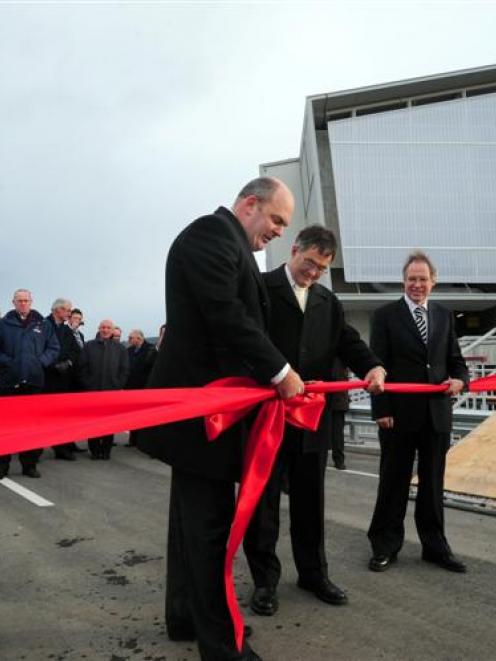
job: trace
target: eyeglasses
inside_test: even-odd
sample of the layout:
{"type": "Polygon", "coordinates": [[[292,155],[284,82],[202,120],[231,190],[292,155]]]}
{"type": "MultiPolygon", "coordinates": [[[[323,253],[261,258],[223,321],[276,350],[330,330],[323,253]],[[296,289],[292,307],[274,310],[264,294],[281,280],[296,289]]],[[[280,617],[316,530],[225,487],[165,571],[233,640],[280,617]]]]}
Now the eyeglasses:
{"type": "Polygon", "coordinates": [[[328,273],[329,269],[327,266],[323,266],[316,263],[313,259],[309,258],[304,258],[303,262],[303,266],[308,270],[311,270],[316,271],[321,275],[328,273]]]}

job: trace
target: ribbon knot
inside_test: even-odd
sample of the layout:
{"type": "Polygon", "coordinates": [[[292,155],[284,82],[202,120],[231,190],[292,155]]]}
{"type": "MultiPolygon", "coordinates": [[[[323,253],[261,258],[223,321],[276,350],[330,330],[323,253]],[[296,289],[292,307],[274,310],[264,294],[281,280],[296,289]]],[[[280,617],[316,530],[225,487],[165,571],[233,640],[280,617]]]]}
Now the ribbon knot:
{"type": "MultiPolygon", "coordinates": [[[[236,597],[233,576],[233,563],[236,552],[239,547],[265,487],[270,477],[284,434],[284,428],[286,422],[303,429],[316,431],[326,402],[323,394],[310,392],[285,400],[274,398],[266,401],[261,405],[254,423],[250,431],[244,455],[241,483],[237,498],[235,512],[227,545],[224,574],[227,603],[233,623],[236,645],[240,652],[242,648],[244,631],[243,620],[236,597]]],[[[215,440],[224,431],[243,418],[254,406],[250,406],[214,415],[205,418],[207,436],[210,441],[215,440]]],[[[205,387],[234,386],[257,387],[256,382],[246,378],[229,378],[216,381],[205,387]]]]}

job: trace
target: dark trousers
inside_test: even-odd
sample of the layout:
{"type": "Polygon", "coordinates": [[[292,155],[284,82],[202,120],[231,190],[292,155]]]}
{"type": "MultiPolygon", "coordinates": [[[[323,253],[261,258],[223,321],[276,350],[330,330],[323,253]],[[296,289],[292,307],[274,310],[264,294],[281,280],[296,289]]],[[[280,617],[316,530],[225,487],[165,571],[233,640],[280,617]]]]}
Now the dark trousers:
{"type": "Polygon", "coordinates": [[[380,476],[376,505],[368,533],[374,553],[387,555],[398,553],[404,543],[404,520],[406,512],[416,450],[418,454],[418,487],[415,508],[415,523],[423,549],[439,556],[450,550],[444,533],[443,488],[446,452],[449,448],[450,435],[445,433],[436,433],[430,424],[415,432],[407,433],[399,433],[394,430],[379,430],[379,438],[381,447],[380,476]]]}
{"type": "Polygon", "coordinates": [[[279,535],[279,512],[282,476],[288,470],[289,484],[290,534],[294,561],[300,578],[310,580],[327,575],[327,561],[325,551],[324,498],[324,483],[327,458],[327,450],[312,453],[288,452],[284,444],[282,450],[277,459],[270,479],[245,536],[244,549],[253,579],[255,587],[277,587],[281,573],[281,565],[276,553],[276,546],[279,535]]]}
{"type": "Polygon", "coordinates": [[[56,457],[64,457],[68,455],[72,455],[74,451],[74,443],[70,442],[71,443],[60,444],[53,447],[54,453],[56,457]]]}
{"type": "MultiPolygon", "coordinates": [[[[34,449],[32,450],[24,451],[19,453],[19,459],[23,469],[32,468],[36,466],[43,451],[43,449],[34,449]]],[[[11,396],[37,394],[41,393],[41,388],[25,385],[18,388],[10,388],[2,390],[1,393],[4,396],[11,396]]],[[[11,459],[11,455],[2,455],[0,458],[0,465],[9,467],[11,459]]]]}
{"type": "Polygon", "coordinates": [[[133,447],[137,447],[138,431],[140,430],[131,430],[129,436],[128,445],[133,447]]]}
{"type": "Polygon", "coordinates": [[[345,460],[344,449],[344,437],[345,415],[345,411],[336,410],[332,410],[331,415],[331,439],[330,437],[331,444],[332,460],[335,465],[343,465],[345,460]]]}
{"type": "Polygon", "coordinates": [[[113,442],[113,435],[108,435],[101,437],[88,439],[88,445],[91,455],[96,457],[103,458],[110,458],[111,450],[113,442]]]}
{"type": "Polygon", "coordinates": [[[247,659],[250,648],[246,644],[241,654],[236,651],[233,628],[227,607],[224,585],[224,565],[226,546],[234,511],[234,482],[215,480],[173,469],[170,496],[166,591],[166,626],[172,637],[174,631],[189,631],[196,636],[202,661],[224,661],[247,659]]]}

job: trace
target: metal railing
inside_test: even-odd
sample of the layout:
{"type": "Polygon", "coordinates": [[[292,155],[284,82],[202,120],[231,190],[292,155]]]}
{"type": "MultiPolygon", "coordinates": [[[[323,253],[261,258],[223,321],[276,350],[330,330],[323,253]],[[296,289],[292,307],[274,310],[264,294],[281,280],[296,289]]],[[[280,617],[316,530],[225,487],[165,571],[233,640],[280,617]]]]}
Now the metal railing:
{"type": "MultiPolygon", "coordinates": [[[[496,392],[484,392],[480,393],[464,393],[454,399],[453,408],[454,413],[453,430],[453,441],[455,442],[464,436],[489,416],[496,408],[496,392]]],[[[472,380],[496,374],[496,328],[479,337],[467,336],[460,338],[460,346],[469,368],[470,379],[472,380]],[[488,360],[494,347],[495,355],[494,360],[488,360]],[[479,355],[475,355],[476,350],[479,355]]],[[[347,439],[349,443],[363,446],[368,444],[378,448],[376,425],[371,419],[370,406],[370,396],[365,390],[350,391],[350,409],[346,417],[347,431],[347,439]]],[[[356,378],[354,374],[350,378],[356,378]]]]}
{"type": "MultiPolygon", "coordinates": [[[[459,343],[462,350],[462,354],[466,356],[472,351],[483,344],[488,342],[492,337],[496,342],[496,327],[495,327],[489,331],[485,334],[481,336],[463,336],[459,339],[459,343]]],[[[495,342],[489,342],[490,346],[495,346],[495,342]]]]}
{"type": "MultiPolygon", "coordinates": [[[[346,414],[345,419],[345,440],[347,444],[355,447],[377,449],[378,451],[379,445],[377,435],[377,426],[370,416],[370,408],[366,406],[353,405],[346,414]]],[[[490,411],[461,409],[453,412],[452,439],[452,443],[455,444],[482,422],[490,415],[490,411]]]]}

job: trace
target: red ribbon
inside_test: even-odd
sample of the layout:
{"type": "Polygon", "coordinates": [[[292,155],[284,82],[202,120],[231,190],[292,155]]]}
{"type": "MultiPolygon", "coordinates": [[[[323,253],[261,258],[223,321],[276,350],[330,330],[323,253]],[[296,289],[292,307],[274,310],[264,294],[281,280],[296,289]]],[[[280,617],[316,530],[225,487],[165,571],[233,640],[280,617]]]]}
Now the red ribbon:
{"type": "MultiPolygon", "coordinates": [[[[288,400],[279,400],[273,388],[258,386],[248,379],[224,379],[202,388],[188,388],[115,391],[9,397],[0,398],[0,455],[61,444],[76,439],[98,436],[205,416],[208,439],[212,440],[258,404],[262,405],[250,433],[244,459],[243,472],[226,553],[225,568],[226,598],[233,622],[237,648],[241,651],[243,642],[243,621],[236,598],[232,572],[233,560],[268,479],[283,438],[285,422],[307,429],[316,430],[324,404],[324,393],[366,388],[366,381],[314,382],[306,385],[305,394],[288,400]]],[[[430,393],[447,391],[448,385],[389,383],[385,385],[386,392],[403,393],[430,393]]],[[[496,390],[496,375],[470,382],[469,391],[476,392],[496,390]]]]}
{"type": "MultiPolygon", "coordinates": [[[[272,471],[273,466],[284,435],[285,421],[289,422],[295,426],[313,431],[317,429],[325,401],[323,394],[316,392],[298,396],[288,400],[272,399],[263,403],[251,428],[245,451],[243,468],[235,511],[227,546],[224,570],[224,575],[227,603],[233,623],[237,649],[241,651],[243,643],[244,627],[243,620],[236,597],[233,576],[233,566],[234,558],[272,471]]],[[[213,440],[223,431],[243,417],[251,407],[240,410],[216,415],[206,419],[206,429],[209,440],[213,440]]],[[[247,379],[238,379],[234,378],[215,381],[214,386],[222,385],[227,386],[254,383],[247,379]]]]}

